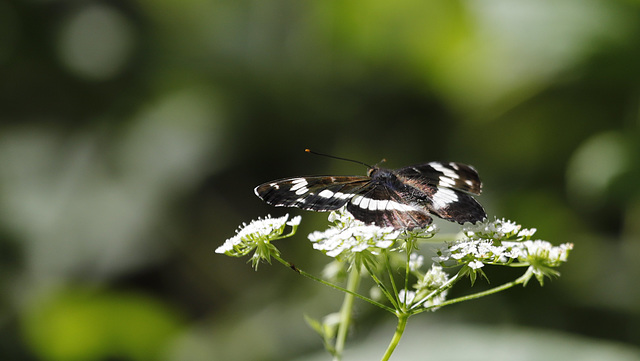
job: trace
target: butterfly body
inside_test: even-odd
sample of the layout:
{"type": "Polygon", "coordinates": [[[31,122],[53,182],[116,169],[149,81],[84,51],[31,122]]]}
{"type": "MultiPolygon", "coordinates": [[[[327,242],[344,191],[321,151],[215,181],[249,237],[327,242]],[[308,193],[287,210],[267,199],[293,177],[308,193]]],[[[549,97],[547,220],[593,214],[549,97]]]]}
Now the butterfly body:
{"type": "Polygon", "coordinates": [[[317,176],[288,178],[265,183],[255,188],[256,195],[272,206],[293,207],[315,211],[329,211],[336,210],[344,206],[355,218],[368,224],[374,224],[381,227],[393,227],[397,229],[409,229],[425,227],[432,222],[432,214],[444,219],[460,223],[481,221],[487,216],[482,206],[470,194],[480,195],[481,183],[478,174],[473,167],[458,163],[431,162],[393,170],[375,167],[370,168],[367,176],[317,176]]]}

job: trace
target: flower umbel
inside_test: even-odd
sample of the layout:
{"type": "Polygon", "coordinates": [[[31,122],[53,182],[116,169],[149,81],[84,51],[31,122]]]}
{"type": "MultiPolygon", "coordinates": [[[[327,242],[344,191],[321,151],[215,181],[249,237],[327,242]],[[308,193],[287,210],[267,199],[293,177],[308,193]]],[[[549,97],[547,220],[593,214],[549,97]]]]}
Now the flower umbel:
{"type": "Polygon", "coordinates": [[[559,272],[553,269],[558,266],[567,261],[568,255],[573,248],[573,243],[566,243],[559,246],[554,246],[549,242],[541,240],[534,241],[528,240],[523,242],[505,242],[504,245],[511,248],[513,253],[517,255],[518,261],[529,266],[527,273],[529,276],[533,274],[542,286],[545,277],[559,276],[559,272]]]}
{"type": "MultiPolygon", "coordinates": [[[[420,277],[418,281],[414,286],[416,290],[416,298],[417,302],[413,305],[414,308],[420,305],[427,308],[435,306],[441,303],[446,299],[447,290],[442,287],[449,281],[449,277],[447,273],[443,271],[442,267],[433,263],[429,271],[424,276],[420,277]]],[[[435,310],[437,308],[431,308],[431,310],[435,310]]]]}
{"type": "Polygon", "coordinates": [[[514,222],[503,218],[492,221],[477,222],[476,224],[465,226],[463,230],[464,235],[468,238],[477,240],[484,239],[488,239],[492,240],[499,245],[504,240],[508,240],[521,241],[529,238],[536,232],[536,228],[528,229],[522,229],[522,226],[517,224],[514,222]]]}
{"type": "Polygon", "coordinates": [[[536,230],[532,229],[524,229],[514,222],[502,219],[489,222],[489,220],[465,227],[463,231],[464,237],[437,251],[438,256],[433,259],[443,265],[452,266],[463,265],[473,282],[477,273],[484,275],[481,268],[485,265],[495,265],[530,266],[529,277],[535,275],[541,284],[544,277],[557,276],[559,273],[551,268],[557,267],[567,260],[568,254],[573,247],[569,242],[558,246],[554,246],[548,242],[540,240],[530,241],[536,230]]]}
{"type": "Polygon", "coordinates": [[[389,249],[401,233],[401,230],[396,230],[392,227],[380,227],[373,225],[367,225],[355,219],[345,212],[332,212],[328,218],[335,224],[325,231],[317,231],[309,234],[308,238],[313,244],[314,249],[321,250],[328,256],[343,259],[348,259],[352,256],[366,251],[375,254],[382,249],[389,249]]]}
{"type": "Polygon", "coordinates": [[[238,257],[245,256],[255,249],[255,252],[251,258],[253,266],[256,270],[260,260],[263,259],[269,262],[272,254],[279,254],[277,248],[270,242],[275,240],[289,237],[294,235],[301,220],[301,216],[297,216],[288,221],[289,216],[288,214],[282,217],[273,218],[269,215],[265,218],[251,221],[248,225],[244,223],[236,232],[236,235],[226,240],[224,244],[216,249],[216,253],[225,254],[229,256],[238,257]],[[286,226],[290,226],[292,230],[288,233],[283,235],[286,226]]]}

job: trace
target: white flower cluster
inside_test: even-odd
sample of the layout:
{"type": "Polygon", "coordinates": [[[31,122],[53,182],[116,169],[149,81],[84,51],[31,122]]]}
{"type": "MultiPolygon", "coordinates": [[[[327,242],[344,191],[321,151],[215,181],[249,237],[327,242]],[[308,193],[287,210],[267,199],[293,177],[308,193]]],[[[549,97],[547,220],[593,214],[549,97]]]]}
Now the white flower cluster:
{"type": "Polygon", "coordinates": [[[507,240],[516,240],[521,241],[530,238],[536,232],[536,228],[528,229],[522,229],[521,225],[516,224],[515,222],[503,219],[496,219],[493,221],[485,221],[470,225],[466,225],[463,230],[465,236],[470,239],[487,239],[499,242],[507,240]]]}
{"type": "Polygon", "coordinates": [[[544,267],[556,267],[567,261],[569,252],[573,249],[573,244],[569,243],[562,244],[558,246],[554,246],[549,242],[541,240],[528,240],[521,242],[505,242],[502,244],[506,247],[511,248],[511,252],[514,254],[514,258],[518,258],[522,262],[526,262],[535,266],[540,265],[544,267]]]}
{"type": "Polygon", "coordinates": [[[533,267],[533,272],[536,276],[544,274],[548,276],[558,273],[549,269],[551,267],[557,267],[567,260],[568,254],[573,247],[570,243],[554,246],[550,243],[542,240],[529,240],[535,233],[536,229],[524,229],[519,225],[503,219],[488,221],[465,227],[463,231],[463,239],[456,241],[437,251],[437,256],[433,260],[443,265],[466,265],[473,271],[479,271],[485,264],[506,265],[516,262],[533,267]]]}
{"type": "Polygon", "coordinates": [[[465,264],[474,269],[478,269],[484,266],[484,264],[491,264],[506,263],[517,258],[519,253],[515,252],[511,252],[511,249],[504,246],[495,246],[493,240],[487,239],[471,239],[468,238],[454,242],[437,251],[438,256],[432,259],[444,265],[454,265],[465,264]]]}
{"type": "Polygon", "coordinates": [[[301,217],[297,216],[288,221],[289,216],[288,214],[282,217],[273,218],[269,215],[263,219],[252,220],[248,225],[245,223],[236,231],[236,235],[226,240],[224,244],[216,249],[216,253],[224,254],[237,257],[244,256],[254,249],[272,241],[292,235],[301,221],[301,217]],[[292,232],[284,236],[282,235],[287,225],[292,227],[292,232]]]}
{"type": "Polygon", "coordinates": [[[415,242],[419,239],[432,237],[437,233],[438,229],[433,223],[425,228],[417,228],[412,230],[396,229],[392,227],[381,227],[374,225],[368,225],[354,218],[349,212],[343,208],[329,214],[328,220],[335,224],[325,231],[318,231],[311,233],[308,237],[315,249],[323,251],[327,256],[341,258],[365,251],[377,254],[379,249],[390,249],[398,240],[399,247],[403,249],[415,249],[415,245],[407,246],[409,242],[415,242]]]}
{"type": "Polygon", "coordinates": [[[398,293],[398,298],[400,302],[406,305],[412,305],[416,295],[416,291],[405,291],[405,289],[401,289],[398,293]]]}
{"type": "Polygon", "coordinates": [[[425,307],[432,307],[444,302],[446,298],[447,290],[440,290],[449,280],[448,274],[444,272],[441,266],[433,264],[427,273],[420,277],[417,283],[413,286],[416,291],[410,290],[407,291],[403,289],[398,292],[398,298],[402,303],[411,308],[415,308],[420,306],[425,307]]]}
{"type": "Polygon", "coordinates": [[[355,253],[359,253],[366,250],[375,254],[381,249],[387,249],[391,247],[402,232],[402,230],[397,230],[392,227],[380,227],[373,225],[367,225],[355,219],[345,211],[343,212],[332,212],[329,216],[329,221],[334,222],[334,225],[325,231],[316,231],[308,235],[309,240],[313,243],[314,249],[320,250],[330,257],[347,257],[355,253]]]}
{"type": "Polygon", "coordinates": [[[409,265],[409,269],[414,272],[418,271],[422,266],[424,263],[424,256],[418,254],[414,252],[410,254],[409,265]]]}

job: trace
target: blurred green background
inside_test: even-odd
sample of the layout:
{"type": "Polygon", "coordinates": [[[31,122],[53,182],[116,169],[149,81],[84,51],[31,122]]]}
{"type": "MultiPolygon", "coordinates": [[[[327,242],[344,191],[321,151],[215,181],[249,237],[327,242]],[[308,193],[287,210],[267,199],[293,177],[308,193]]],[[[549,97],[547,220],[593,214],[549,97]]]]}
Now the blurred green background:
{"type": "MultiPolygon", "coordinates": [[[[304,147],[374,164],[385,157],[390,168],[434,160],[457,161],[475,165],[484,181],[483,203],[490,217],[504,217],[538,230],[537,236],[555,244],[573,241],[575,248],[560,277],[540,287],[536,284],[413,318],[394,359],[640,360],[640,168],[640,2],[633,0],[242,0],[122,1],[5,0],[0,8],[0,359],[58,361],[97,360],[327,360],[319,338],[304,322],[304,313],[316,318],[337,310],[343,295],[312,283],[281,266],[263,264],[256,273],[244,259],[233,259],[213,253],[240,224],[268,213],[280,216],[288,211],[264,205],[251,191],[256,184],[281,177],[311,174],[365,174],[364,167],[303,153],[304,147]]],[[[360,302],[346,360],[378,360],[393,332],[395,318],[360,302]]],[[[312,250],[305,234],[326,227],[326,215],[288,210],[305,216],[296,238],[278,243],[286,258],[305,270],[319,273],[328,258],[312,250]]],[[[489,272],[493,286],[519,275],[489,272]]],[[[469,292],[464,283],[453,294],[469,292]]],[[[431,245],[421,249],[429,257],[431,245]]],[[[488,286],[479,280],[476,290],[488,286]]]]}

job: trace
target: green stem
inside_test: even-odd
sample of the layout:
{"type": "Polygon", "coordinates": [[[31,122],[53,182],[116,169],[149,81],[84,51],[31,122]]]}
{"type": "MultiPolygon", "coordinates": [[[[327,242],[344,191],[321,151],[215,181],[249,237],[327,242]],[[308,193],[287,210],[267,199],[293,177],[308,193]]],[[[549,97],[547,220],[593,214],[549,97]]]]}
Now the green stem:
{"type": "Polygon", "coordinates": [[[416,311],[415,313],[420,313],[429,310],[433,308],[437,308],[461,302],[479,298],[500,292],[515,286],[526,283],[531,277],[530,273],[528,270],[525,274],[514,281],[506,283],[500,286],[495,287],[485,291],[480,292],[465,296],[460,297],[443,302],[439,304],[427,307],[421,309],[416,311]]]}
{"type": "Polygon", "coordinates": [[[312,280],[320,283],[331,288],[350,294],[377,307],[381,308],[391,313],[395,313],[395,310],[387,306],[357,293],[348,289],[341,287],[326,281],[302,270],[298,268],[293,264],[288,262],[281,258],[277,255],[272,255],[272,257],[282,264],[298,273],[299,274],[312,280]]]}
{"type": "Polygon", "coordinates": [[[395,314],[396,310],[399,306],[396,300],[396,296],[390,292],[389,292],[387,288],[384,284],[377,276],[370,267],[367,262],[364,262],[364,266],[376,284],[383,293],[392,304],[394,308],[384,308],[388,311],[395,314]]]}
{"type": "Polygon", "coordinates": [[[385,258],[384,256],[385,263],[385,267],[387,271],[389,279],[389,281],[391,284],[393,292],[393,298],[390,298],[391,301],[397,309],[400,309],[404,303],[403,301],[398,299],[399,292],[395,283],[393,272],[391,268],[390,260],[388,252],[385,252],[385,258]]]}
{"type": "Polygon", "coordinates": [[[354,293],[356,292],[360,282],[360,274],[358,266],[354,265],[349,275],[347,283],[347,289],[352,292],[346,293],[340,312],[340,320],[335,347],[334,361],[338,361],[341,359],[344,348],[352,314],[354,299],[354,293]]]}
{"type": "Polygon", "coordinates": [[[410,251],[408,248],[406,253],[405,272],[405,282],[404,287],[405,295],[404,300],[400,300],[403,306],[403,310],[407,308],[407,301],[406,303],[407,295],[409,289],[410,263],[410,251]]]}
{"type": "Polygon", "coordinates": [[[463,276],[458,272],[455,276],[450,279],[444,284],[437,289],[425,296],[420,295],[416,298],[422,300],[411,307],[413,311],[412,314],[419,313],[423,311],[419,309],[423,303],[437,296],[443,292],[453,287],[463,276]]]}
{"type": "Polygon", "coordinates": [[[388,361],[398,344],[404,332],[410,314],[406,313],[402,313],[398,315],[398,323],[393,337],[381,361],[388,361]]]}

